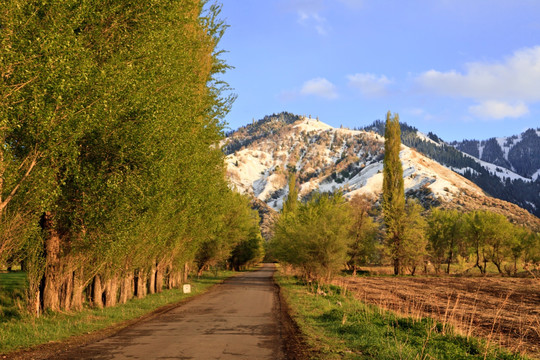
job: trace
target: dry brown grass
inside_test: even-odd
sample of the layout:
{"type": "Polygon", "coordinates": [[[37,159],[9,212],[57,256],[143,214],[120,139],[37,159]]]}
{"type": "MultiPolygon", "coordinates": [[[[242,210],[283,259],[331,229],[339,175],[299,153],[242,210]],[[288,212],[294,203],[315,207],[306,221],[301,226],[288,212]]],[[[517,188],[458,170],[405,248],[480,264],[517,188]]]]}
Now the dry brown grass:
{"type": "MultiPolygon", "coordinates": [[[[540,280],[531,278],[475,277],[404,277],[375,276],[371,277],[348,277],[335,280],[334,283],[344,287],[355,294],[358,299],[409,316],[418,318],[428,316],[436,318],[447,324],[451,324],[458,332],[467,337],[472,335],[482,337],[491,343],[497,343],[513,351],[531,355],[540,358],[540,280]]],[[[380,273],[384,273],[382,267],[380,273]]]]}

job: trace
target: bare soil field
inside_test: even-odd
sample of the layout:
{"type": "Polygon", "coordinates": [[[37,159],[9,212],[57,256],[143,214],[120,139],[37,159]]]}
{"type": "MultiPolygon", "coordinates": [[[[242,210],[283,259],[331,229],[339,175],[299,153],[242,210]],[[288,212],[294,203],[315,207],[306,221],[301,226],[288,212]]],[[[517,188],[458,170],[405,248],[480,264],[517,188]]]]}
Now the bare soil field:
{"type": "Polygon", "coordinates": [[[482,337],[493,343],[497,343],[511,350],[540,358],[540,280],[531,278],[477,277],[404,277],[374,276],[372,277],[346,277],[335,280],[334,284],[342,286],[353,292],[358,299],[411,317],[419,317],[430,316],[452,325],[461,335],[482,337]]]}

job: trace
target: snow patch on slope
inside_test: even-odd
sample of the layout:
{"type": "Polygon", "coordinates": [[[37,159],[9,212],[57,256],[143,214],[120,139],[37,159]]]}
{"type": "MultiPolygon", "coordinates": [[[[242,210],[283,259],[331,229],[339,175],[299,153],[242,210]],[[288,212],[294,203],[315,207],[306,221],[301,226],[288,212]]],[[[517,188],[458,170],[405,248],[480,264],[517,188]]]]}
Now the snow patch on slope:
{"type": "Polygon", "coordinates": [[[508,178],[508,179],[513,180],[519,179],[528,182],[532,180],[521,176],[521,175],[514,173],[514,172],[503,167],[498,166],[491,163],[486,162],[466,153],[463,152],[464,155],[469,157],[473,159],[486,169],[492,174],[498,177],[503,181],[508,178]]]}
{"type": "MultiPolygon", "coordinates": [[[[336,129],[320,121],[308,118],[303,119],[280,130],[279,137],[272,140],[262,139],[227,157],[227,169],[230,180],[239,190],[252,194],[275,209],[279,211],[288,192],[287,183],[287,165],[295,165],[297,170],[306,180],[299,185],[299,194],[301,198],[314,191],[325,192],[333,192],[340,190],[348,197],[361,193],[377,197],[382,193],[383,171],[382,151],[385,139],[375,133],[341,128],[336,129]]],[[[449,201],[457,194],[464,190],[474,193],[481,193],[481,189],[451,170],[403,145],[400,155],[404,172],[404,182],[406,192],[425,189],[440,200],[449,201]]]]}
{"type": "Polygon", "coordinates": [[[433,140],[423,133],[419,131],[417,131],[416,134],[420,139],[426,142],[428,142],[433,144],[437,146],[442,146],[439,143],[433,140]]]}

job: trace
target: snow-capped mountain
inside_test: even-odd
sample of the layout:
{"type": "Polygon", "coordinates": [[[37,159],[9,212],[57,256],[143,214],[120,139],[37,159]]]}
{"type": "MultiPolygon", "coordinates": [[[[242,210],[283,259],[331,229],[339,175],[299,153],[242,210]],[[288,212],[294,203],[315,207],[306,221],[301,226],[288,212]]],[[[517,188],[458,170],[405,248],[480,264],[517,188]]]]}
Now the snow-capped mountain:
{"type": "MultiPolygon", "coordinates": [[[[540,130],[528,130],[519,136],[515,136],[484,141],[466,140],[462,142],[446,143],[433,133],[422,134],[415,128],[403,123],[401,125],[403,143],[414,148],[429,157],[459,173],[476,184],[489,195],[511,202],[540,217],[540,179],[538,175],[540,166],[540,130]]],[[[384,122],[377,121],[363,129],[374,131],[380,134],[384,134],[384,122]]]]}
{"type": "Polygon", "coordinates": [[[538,129],[529,129],[519,135],[514,135],[509,137],[495,138],[480,141],[476,140],[466,140],[459,142],[452,142],[451,145],[464,152],[476,158],[511,171],[519,176],[519,178],[525,181],[536,181],[540,176],[540,128],[538,129]]]}
{"type": "MultiPolygon", "coordinates": [[[[309,196],[313,191],[326,192],[342,191],[347,198],[360,193],[378,199],[382,191],[384,139],[374,131],[334,128],[317,119],[282,112],[241,128],[229,135],[224,145],[229,180],[239,191],[250,194],[276,210],[280,209],[288,193],[287,178],[289,171],[296,171],[301,199],[309,196]]],[[[515,205],[487,196],[482,189],[449,167],[444,166],[409,146],[402,145],[400,156],[403,165],[406,195],[418,198],[425,206],[441,206],[471,209],[488,208],[501,212],[519,222],[540,220],[515,205]]],[[[415,135],[419,142],[430,143],[432,147],[450,147],[431,134],[425,135],[415,135]]]]}

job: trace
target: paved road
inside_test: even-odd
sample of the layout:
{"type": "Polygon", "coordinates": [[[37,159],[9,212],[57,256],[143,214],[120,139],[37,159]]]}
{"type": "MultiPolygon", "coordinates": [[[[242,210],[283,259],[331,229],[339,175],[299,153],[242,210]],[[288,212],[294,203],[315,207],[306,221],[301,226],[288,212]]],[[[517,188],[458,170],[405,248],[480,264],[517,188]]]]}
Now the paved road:
{"type": "Polygon", "coordinates": [[[125,329],[114,336],[84,347],[74,352],[65,354],[60,358],[97,359],[257,359],[284,359],[277,309],[277,298],[271,278],[274,271],[274,264],[265,264],[259,271],[248,272],[227,281],[208,293],[184,305],[150,320],[125,329]]]}

